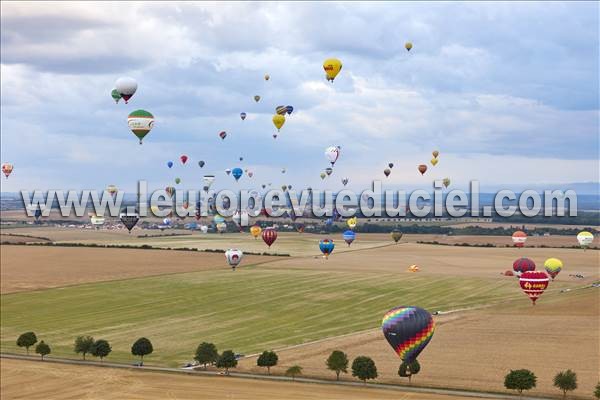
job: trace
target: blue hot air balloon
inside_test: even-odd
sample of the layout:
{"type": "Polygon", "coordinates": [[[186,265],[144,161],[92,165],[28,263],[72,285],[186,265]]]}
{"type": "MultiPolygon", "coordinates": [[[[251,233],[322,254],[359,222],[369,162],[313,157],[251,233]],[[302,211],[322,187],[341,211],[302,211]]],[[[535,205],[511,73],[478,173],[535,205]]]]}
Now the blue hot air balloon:
{"type": "Polygon", "coordinates": [[[172,161],[168,161],[167,164],[168,168],[172,168],[173,164],[173,163],[172,161]]]}
{"type": "Polygon", "coordinates": [[[355,232],[351,231],[353,230],[348,230],[343,233],[343,238],[346,243],[347,243],[349,247],[354,240],[355,240],[356,236],[355,232]]]}
{"type": "Polygon", "coordinates": [[[287,107],[286,105],[286,111],[289,116],[293,111],[294,110],[293,106],[288,105],[287,107]]]}
{"type": "Polygon", "coordinates": [[[333,241],[334,240],[326,239],[322,239],[319,243],[319,248],[326,258],[333,252],[335,245],[333,241]]]}
{"type": "Polygon", "coordinates": [[[241,168],[237,167],[233,169],[232,169],[231,173],[237,182],[240,179],[243,174],[243,170],[241,168]]]}

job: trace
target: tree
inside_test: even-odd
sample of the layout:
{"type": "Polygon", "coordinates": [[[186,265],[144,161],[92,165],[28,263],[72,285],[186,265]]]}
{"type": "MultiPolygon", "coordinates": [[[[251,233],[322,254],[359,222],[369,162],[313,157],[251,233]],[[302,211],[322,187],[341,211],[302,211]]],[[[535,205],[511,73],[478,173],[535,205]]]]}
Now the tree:
{"type": "Polygon", "coordinates": [[[101,362],[102,361],[104,357],[108,356],[112,350],[110,345],[109,342],[103,339],[98,339],[100,340],[95,341],[93,345],[90,350],[90,354],[95,357],[100,357],[101,362]]]}
{"type": "Polygon", "coordinates": [[[415,375],[419,373],[420,369],[420,365],[416,359],[415,360],[409,363],[403,362],[401,364],[398,371],[398,375],[402,377],[408,377],[409,381],[409,385],[411,382],[412,375],[415,375]]]}
{"type": "Polygon", "coordinates": [[[505,380],[504,384],[507,389],[516,390],[518,391],[520,398],[523,390],[529,390],[535,387],[537,378],[534,373],[526,369],[521,369],[519,370],[512,370],[505,376],[505,380]]]}
{"type": "Polygon", "coordinates": [[[90,353],[92,347],[94,343],[94,338],[90,336],[78,336],[75,341],[74,346],[74,350],[77,354],[81,353],[83,356],[83,360],[85,360],[86,354],[90,353]]]}
{"type": "Polygon", "coordinates": [[[238,362],[232,350],[225,350],[218,359],[216,364],[217,368],[224,368],[225,370],[225,374],[229,375],[229,368],[234,368],[236,367],[238,362]]]}
{"type": "Polygon", "coordinates": [[[34,332],[26,332],[22,334],[21,334],[17,340],[16,344],[20,347],[25,347],[26,349],[27,354],[29,354],[29,347],[33,346],[37,342],[37,338],[34,332]]]}
{"type": "Polygon", "coordinates": [[[563,399],[566,399],[567,392],[575,390],[577,387],[577,378],[576,373],[568,369],[569,370],[558,372],[554,378],[554,386],[558,388],[563,391],[563,399]]]}
{"type": "Polygon", "coordinates": [[[216,346],[212,343],[203,342],[196,348],[196,353],[194,359],[204,366],[204,370],[208,366],[206,365],[216,363],[219,357],[219,355],[216,346]]]}
{"type": "Polygon", "coordinates": [[[140,356],[140,362],[143,363],[143,356],[153,353],[153,348],[152,344],[149,339],[144,337],[140,338],[132,345],[131,350],[132,355],[140,356]]]}
{"type": "Polygon", "coordinates": [[[326,362],[327,368],[335,372],[336,374],[336,380],[338,380],[341,372],[347,373],[348,361],[347,355],[343,351],[336,350],[331,353],[326,362]]]}
{"type": "Polygon", "coordinates": [[[265,351],[258,357],[257,362],[257,366],[262,367],[266,367],[268,371],[269,376],[270,374],[270,368],[273,366],[277,365],[278,359],[278,358],[277,354],[273,351],[265,351]]]}
{"type": "Polygon", "coordinates": [[[51,352],[50,346],[47,344],[42,340],[36,347],[35,350],[36,353],[41,355],[41,359],[42,361],[44,360],[44,356],[50,354],[51,352]]]}
{"type": "Polygon", "coordinates": [[[358,356],[353,360],[352,367],[352,375],[360,379],[366,384],[366,379],[375,379],[378,375],[376,366],[374,362],[370,357],[364,356],[358,356]]]}
{"type": "Polygon", "coordinates": [[[302,373],[302,367],[298,365],[295,365],[288,368],[285,373],[286,376],[291,376],[293,381],[294,380],[296,375],[301,375],[302,373]]]}
{"type": "Polygon", "coordinates": [[[598,382],[595,388],[594,395],[597,399],[600,399],[600,382],[598,382]]]}

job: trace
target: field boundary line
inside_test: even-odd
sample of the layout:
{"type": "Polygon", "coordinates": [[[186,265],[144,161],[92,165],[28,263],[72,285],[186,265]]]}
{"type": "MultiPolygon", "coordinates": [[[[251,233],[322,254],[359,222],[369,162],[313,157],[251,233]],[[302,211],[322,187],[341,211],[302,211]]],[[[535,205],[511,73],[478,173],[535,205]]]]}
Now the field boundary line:
{"type": "MultiPolygon", "coordinates": [[[[532,400],[552,400],[558,397],[538,397],[514,395],[510,393],[490,392],[482,392],[467,390],[420,387],[378,383],[368,383],[345,381],[339,381],[322,379],[297,377],[293,379],[285,376],[230,372],[228,376],[237,378],[270,381],[346,386],[373,389],[379,389],[419,393],[427,393],[452,396],[459,396],[486,399],[509,399],[532,400]]],[[[120,369],[151,373],[169,373],[213,377],[222,376],[218,371],[186,370],[177,368],[146,366],[138,367],[127,364],[95,361],[48,357],[41,361],[38,356],[9,353],[0,353],[0,359],[9,359],[36,362],[76,365],[84,365],[88,366],[120,369]]]]}

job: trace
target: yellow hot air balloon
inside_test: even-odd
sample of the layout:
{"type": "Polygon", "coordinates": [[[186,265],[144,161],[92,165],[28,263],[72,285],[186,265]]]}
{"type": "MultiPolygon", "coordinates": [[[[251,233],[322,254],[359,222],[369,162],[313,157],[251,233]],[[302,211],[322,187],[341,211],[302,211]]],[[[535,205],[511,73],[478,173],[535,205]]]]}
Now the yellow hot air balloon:
{"type": "Polygon", "coordinates": [[[548,258],[544,263],[544,267],[549,276],[554,280],[555,278],[563,268],[563,264],[562,261],[556,258],[548,258]]]}
{"type": "Polygon", "coordinates": [[[255,225],[250,228],[250,232],[252,236],[256,239],[261,235],[262,230],[260,226],[256,225],[255,225]]]}
{"type": "Polygon", "coordinates": [[[354,229],[356,227],[357,223],[357,217],[352,217],[347,220],[347,224],[349,228],[354,229]]]}
{"type": "Polygon", "coordinates": [[[406,42],[405,44],[405,48],[408,52],[409,51],[412,49],[413,45],[411,42],[406,42]]]}
{"type": "Polygon", "coordinates": [[[333,82],[336,77],[341,70],[342,68],[342,64],[340,60],[333,58],[331,58],[324,61],[323,66],[324,69],[326,74],[327,80],[333,82]]]}
{"type": "Polygon", "coordinates": [[[278,130],[279,131],[286,121],[285,116],[277,114],[275,114],[272,119],[273,123],[278,130]]]}
{"type": "Polygon", "coordinates": [[[432,158],[430,161],[430,163],[434,166],[436,166],[439,160],[436,158],[432,158]]]}

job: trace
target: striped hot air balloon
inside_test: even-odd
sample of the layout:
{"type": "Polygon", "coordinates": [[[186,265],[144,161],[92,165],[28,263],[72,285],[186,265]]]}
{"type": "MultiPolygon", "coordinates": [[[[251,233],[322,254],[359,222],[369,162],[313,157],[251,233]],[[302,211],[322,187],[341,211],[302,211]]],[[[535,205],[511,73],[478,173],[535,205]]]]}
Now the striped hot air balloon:
{"type": "Polygon", "coordinates": [[[277,238],[277,232],[274,228],[270,227],[265,229],[261,232],[261,236],[263,240],[268,246],[270,249],[270,246],[274,243],[277,238]]]}
{"type": "Polygon", "coordinates": [[[512,236],[512,239],[514,246],[519,248],[524,247],[525,243],[527,239],[527,234],[524,232],[519,230],[519,231],[514,232],[512,236]]]}
{"type": "Polygon", "coordinates": [[[548,258],[544,263],[544,267],[548,275],[554,280],[555,277],[559,274],[563,267],[563,265],[562,261],[556,258],[548,258]]]}
{"type": "Polygon", "coordinates": [[[541,271],[527,271],[520,275],[519,282],[521,287],[524,292],[531,300],[534,306],[536,301],[546,289],[549,283],[549,277],[545,272],[541,271]]]}
{"type": "Polygon", "coordinates": [[[435,329],[435,324],[430,313],[423,309],[418,307],[408,306],[401,306],[389,310],[384,316],[382,322],[382,330],[385,337],[390,345],[402,360],[406,363],[410,363],[414,361],[431,340],[435,329]]]}
{"type": "Polygon", "coordinates": [[[321,239],[319,243],[319,248],[325,257],[326,259],[332,253],[335,247],[333,240],[329,239],[321,239]]]}

